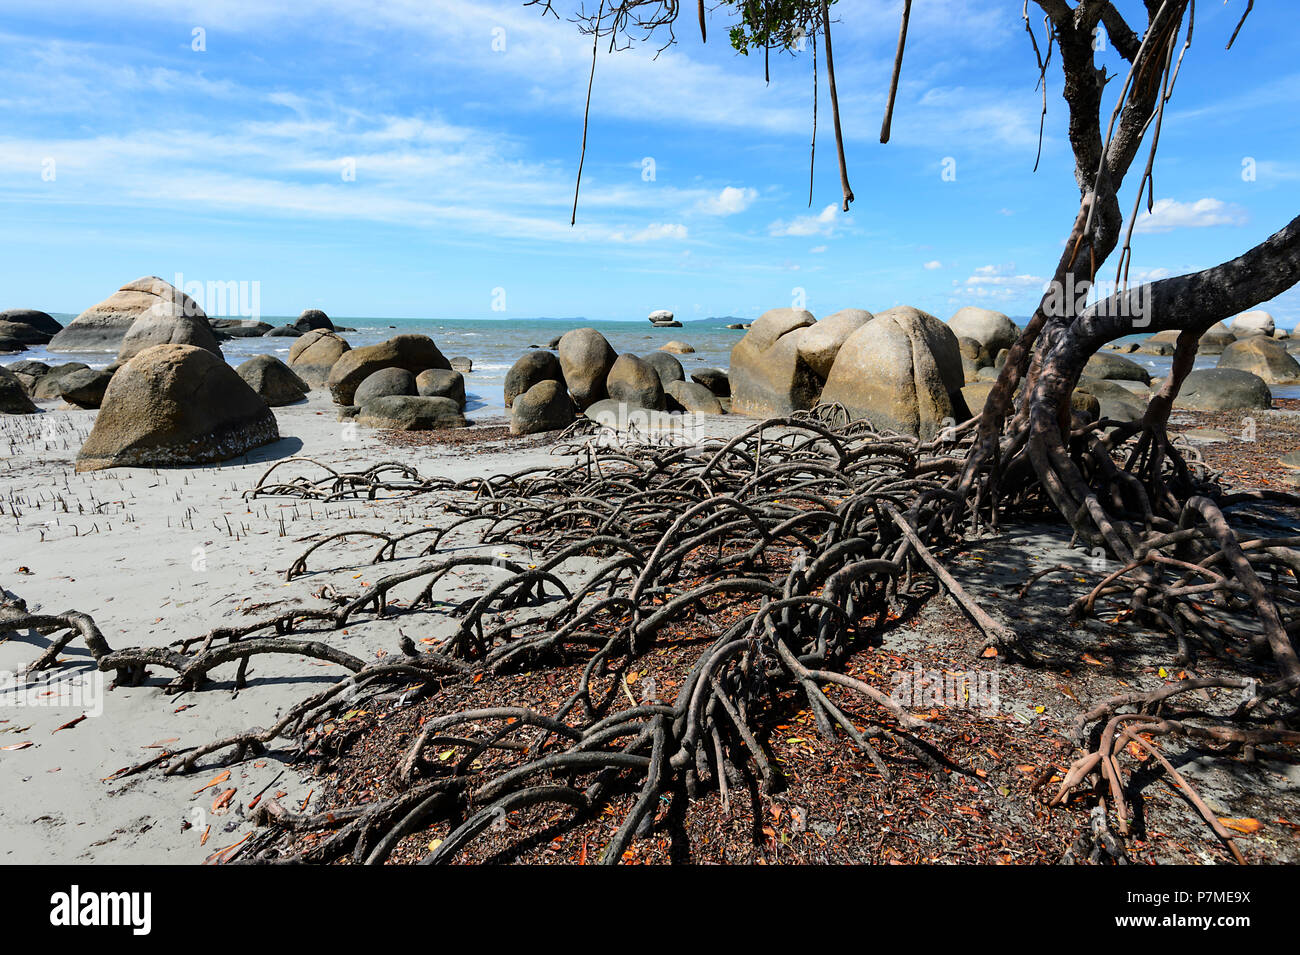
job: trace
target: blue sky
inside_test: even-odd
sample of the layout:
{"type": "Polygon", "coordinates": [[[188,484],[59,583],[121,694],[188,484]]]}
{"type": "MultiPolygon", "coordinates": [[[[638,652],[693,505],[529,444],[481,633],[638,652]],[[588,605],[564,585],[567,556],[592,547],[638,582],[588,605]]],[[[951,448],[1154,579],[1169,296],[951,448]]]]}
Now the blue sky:
{"type": "MultiPolygon", "coordinates": [[[[1047,133],[1040,170],[1032,174],[1041,102],[1019,0],[922,0],[916,3],[891,144],[877,142],[901,3],[842,0],[835,32],[836,65],[855,206],[842,215],[824,75],[813,202],[807,203],[812,87],[810,58],[774,56],[771,85],[764,85],[762,58],[735,56],[718,19],[707,46],[684,20],[679,45],[655,58],[653,47],[599,57],[578,226],[568,226],[591,47],[570,24],[544,18],[517,0],[227,0],[61,0],[57,3],[0,3],[0,208],[5,225],[0,304],[76,313],[138,275],[260,283],[261,312],[275,316],[318,305],[333,315],[452,318],[563,316],[642,319],[653,308],[670,308],[684,319],[718,315],[751,317],[803,295],[812,312],[913,304],[946,318],[960,305],[980,304],[1020,316],[1031,312],[1078,206],[1057,71],[1049,74],[1047,133]]],[[[1157,213],[1138,222],[1132,275],[1156,277],[1202,268],[1240,253],[1285,224],[1300,207],[1294,13],[1289,4],[1258,4],[1231,53],[1223,50],[1245,0],[1199,4],[1196,33],[1165,123],[1156,170],[1157,213]]],[[[1283,325],[1300,319],[1300,295],[1288,293],[1268,306],[1283,325]]]]}

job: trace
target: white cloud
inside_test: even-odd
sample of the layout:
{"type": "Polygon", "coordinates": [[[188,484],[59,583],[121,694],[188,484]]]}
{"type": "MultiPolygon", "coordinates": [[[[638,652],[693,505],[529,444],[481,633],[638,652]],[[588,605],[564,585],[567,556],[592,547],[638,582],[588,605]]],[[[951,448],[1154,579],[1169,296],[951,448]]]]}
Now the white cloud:
{"type": "Polygon", "coordinates": [[[829,236],[833,234],[840,209],[839,204],[828,204],[819,214],[797,217],[789,221],[777,220],[769,225],[769,234],[773,236],[809,236],[818,235],[829,236]]]}
{"type": "Polygon", "coordinates": [[[931,260],[923,264],[923,268],[928,271],[940,270],[943,267],[941,262],[937,260],[931,260]]]}
{"type": "Polygon", "coordinates": [[[965,296],[977,298],[1006,300],[1017,298],[1031,291],[1041,292],[1047,280],[1040,276],[1016,272],[1014,263],[1002,265],[987,265],[976,268],[964,283],[953,282],[965,296]]]}
{"type": "Polygon", "coordinates": [[[821,254],[827,251],[828,246],[824,245],[819,245],[810,249],[810,254],[821,254]]]}
{"type": "Polygon", "coordinates": [[[623,241],[635,243],[662,240],[686,240],[689,231],[685,225],[677,223],[651,223],[650,225],[628,236],[624,236],[622,232],[615,232],[610,236],[614,241],[623,241]]]}
{"type": "Polygon", "coordinates": [[[727,186],[717,195],[709,197],[700,201],[697,205],[697,210],[707,215],[722,216],[733,215],[744,211],[756,200],[758,195],[757,190],[748,187],[742,188],[727,186]]]}
{"type": "Polygon", "coordinates": [[[1245,211],[1236,206],[1214,198],[1205,198],[1186,203],[1167,198],[1163,198],[1156,201],[1150,213],[1144,211],[1139,215],[1134,231],[1138,233],[1159,233],[1181,228],[1197,228],[1224,225],[1243,225],[1248,220],[1245,211]]]}

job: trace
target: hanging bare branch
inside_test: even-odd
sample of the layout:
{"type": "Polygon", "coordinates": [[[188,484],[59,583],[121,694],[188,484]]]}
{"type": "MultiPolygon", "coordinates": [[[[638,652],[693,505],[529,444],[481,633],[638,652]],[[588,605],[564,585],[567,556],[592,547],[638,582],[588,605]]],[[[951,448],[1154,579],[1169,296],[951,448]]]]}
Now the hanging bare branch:
{"type": "Polygon", "coordinates": [[[901,19],[899,36],[888,95],[886,109],[881,129],[880,142],[884,144],[889,142],[892,118],[901,71],[911,8],[911,0],[904,0],[904,4],[901,19]]]}

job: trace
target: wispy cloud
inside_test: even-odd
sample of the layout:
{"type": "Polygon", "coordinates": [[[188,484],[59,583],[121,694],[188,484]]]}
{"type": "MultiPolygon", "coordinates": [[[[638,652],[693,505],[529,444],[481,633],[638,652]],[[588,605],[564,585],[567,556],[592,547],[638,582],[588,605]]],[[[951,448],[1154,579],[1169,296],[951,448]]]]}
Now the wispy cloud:
{"type": "Polygon", "coordinates": [[[1201,228],[1224,225],[1240,226],[1246,223],[1248,217],[1243,209],[1218,199],[1204,198],[1190,202],[1181,202],[1168,198],[1157,199],[1149,213],[1144,210],[1140,213],[1134,228],[1136,233],[1158,233],[1187,228],[1201,228]]]}
{"type": "Polygon", "coordinates": [[[831,236],[837,226],[841,207],[833,203],[828,205],[818,214],[797,217],[788,221],[778,220],[770,224],[768,228],[769,234],[776,237],[787,236],[811,236],[816,235],[831,236]]]}

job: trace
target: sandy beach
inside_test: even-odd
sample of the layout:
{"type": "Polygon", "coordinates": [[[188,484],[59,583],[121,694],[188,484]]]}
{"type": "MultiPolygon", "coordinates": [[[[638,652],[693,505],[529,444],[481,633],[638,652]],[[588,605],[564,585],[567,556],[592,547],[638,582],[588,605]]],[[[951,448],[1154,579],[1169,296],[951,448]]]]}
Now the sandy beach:
{"type": "MultiPolygon", "coordinates": [[[[72,472],[73,458],[96,413],[44,404],[42,416],[0,418],[0,437],[9,448],[0,480],[4,529],[3,581],[35,611],[81,610],[94,616],[111,646],[164,646],[227,625],[268,617],[289,606],[327,606],[323,586],[348,595],[420,558],[370,566],[377,542],[369,537],[331,543],[309,557],[307,572],[286,583],[285,570],[315,541],[344,529],[399,532],[447,522],[437,495],[335,504],[244,496],[274,461],[303,456],[342,471],[390,460],[454,480],[563,463],[544,438],[502,440],[500,420],[483,418],[451,444],[440,444],[436,434],[413,442],[365,429],[345,429],[326,393],[316,391],[302,404],[275,409],[283,440],[221,466],[72,472]]],[[[157,767],[122,779],[113,774],[162,753],[271,723],[289,707],[344,675],[337,666],[287,654],[255,657],[244,689],[235,690],[233,663],[218,669],[203,690],[166,693],[170,673],[155,667],[141,687],[111,687],[94,671],[85,648],[74,643],[60,657],[60,665],[19,691],[10,689],[0,716],[0,770],[10,783],[0,813],[3,862],[200,863],[239,843],[254,830],[251,807],[271,796],[292,809],[318,809],[335,799],[307,764],[294,765],[292,748],[281,748],[226,766],[215,756],[187,775],[167,776],[157,767]],[[49,695],[58,687],[80,687],[83,695],[49,706],[49,695]]],[[[1088,561],[1059,528],[1025,527],[979,545],[953,562],[953,573],[1001,618],[1026,631],[1056,630],[1071,588],[1045,588],[1028,605],[1013,600],[1013,592],[1038,568],[1088,561]]],[[[977,720],[987,736],[1030,751],[1064,735],[1081,702],[1116,685],[1086,671],[1067,695],[1028,669],[1003,668],[1001,711],[977,720]]],[[[888,658],[900,666],[972,666],[980,640],[942,602],[889,632],[882,650],[856,665],[867,669],[888,658]]],[[[398,639],[447,635],[456,625],[436,609],[384,620],[365,613],[341,631],[323,631],[320,638],[366,661],[396,652],[398,639]]],[[[45,638],[21,635],[0,642],[0,670],[18,672],[44,649],[45,638]]],[[[1240,781],[1207,764],[1197,783],[1228,812],[1244,796],[1240,781]]],[[[1119,631],[1098,621],[1069,639],[1086,659],[1104,658],[1119,631]]],[[[451,601],[485,590],[488,573],[463,571],[440,582],[434,597],[451,601]]],[[[1153,685],[1166,655],[1155,642],[1127,664],[1153,685]]],[[[1257,770],[1293,800],[1300,781],[1281,764],[1257,770]]],[[[1024,826],[1013,804],[990,793],[992,817],[1024,826]]],[[[730,436],[750,421],[729,417],[710,420],[710,433],[730,436]]],[[[441,550],[476,546],[472,534],[453,534],[441,550]]],[[[1000,779],[1007,766],[976,751],[976,758],[1000,779]]],[[[497,547],[482,551],[526,561],[529,555],[497,547]]],[[[904,793],[895,798],[925,806],[930,796],[904,793]]],[[[526,678],[517,684],[525,703],[535,691],[526,678]]],[[[834,825],[837,810],[829,807],[817,825],[834,825]]],[[[285,465],[309,475],[311,464],[285,465]]]]}
{"type": "MultiPolygon", "coordinates": [[[[204,633],[218,625],[270,616],[281,606],[318,604],[322,584],[353,594],[382,571],[366,567],[376,548],[373,540],[341,541],[314,554],[307,574],[285,583],[285,570],[318,536],[344,529],[412,529],[440,519],[434,500],[360,502],[325,506],[272,498],[248,503],[242,496],[277,458],[310,456],[339,469],[397,460],[423,472],[461,478],[555,462],[547,450],[464,453],[392,446],[367,429],[343,430],[327,393],[315,392],[301,405],[277,409],[282,441],[220,466],[72,473],[73,458],[96,412],[55,409],[60,402],[45,402],[46,415],[0,417],[0,438],[9,448],[0,475],[4,525],[2,581],[34,610],[57,612],[76,608],[93,615],[111,646],[159,646],[204,633]]],[[[106,778],[167,748],[191,745],[257,725],[269,725],[282,710],[342,674],[338,667],[291,657],[262,656],[252,664],[246,689],[232,691],[233,666],[221,670],[202,692],[168,695],[162,691],[169,674],[156,670],[144,686],[108,688],[98,706],[4,706],[0,713],[0,763],[9,797],[0,806],[0,842],[6,862],[198,862],[247,833],[244,809],[257,792],[285,792],[284,802],[302,804],[314,780],[275,759],[258,759],[233,766],[229,780],[200,789],[218,771],[170,778],[153,771],[115,782],[106,778]],[[237,791],[227,810],[212,810],[214,798],[233,786],[237,791]],[[103,710],[65,730],[57,728],[98,707],[103,710]]],[[[395,651],[400,630],[413,637],[438,632],[439,614],[425,614],[394,621],[364,621],[329,636],[330,641],[364,660],[395,651]]],[[[47,641],[23,635],[0,641],[0,670],[15,674],[39,655],[47,641]]],[[[75,681],[93,672],[85,647],[72,645],[50,679],[75,681]]],[[[446,596],[481,583],[466,574],[448,581],[446,596]]]]}

